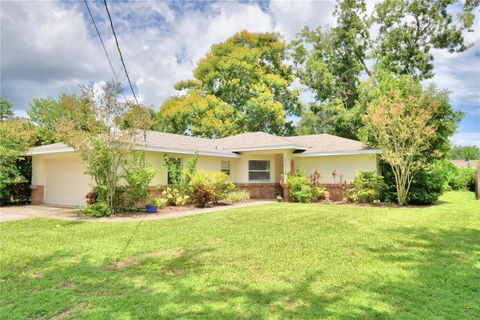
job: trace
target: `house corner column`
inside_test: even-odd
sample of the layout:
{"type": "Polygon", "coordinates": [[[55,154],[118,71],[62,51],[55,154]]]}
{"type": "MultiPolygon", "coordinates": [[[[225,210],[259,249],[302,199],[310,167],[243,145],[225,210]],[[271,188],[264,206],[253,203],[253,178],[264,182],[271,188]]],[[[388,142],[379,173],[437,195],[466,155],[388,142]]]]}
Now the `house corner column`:
{"type": "Polygon", "coordinates": [[[31,188],[31,204],[36,205],[45,203],[44,202],[44,186],[42,185],[32,185],[31,188]]]}

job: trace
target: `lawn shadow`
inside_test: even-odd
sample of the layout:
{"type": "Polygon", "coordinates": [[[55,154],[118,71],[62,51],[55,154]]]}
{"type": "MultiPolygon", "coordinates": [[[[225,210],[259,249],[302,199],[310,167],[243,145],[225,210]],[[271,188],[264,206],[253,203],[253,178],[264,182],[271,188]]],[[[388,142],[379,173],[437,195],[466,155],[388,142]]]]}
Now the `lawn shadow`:
{"type": "Polygon", "coordinates": [[[389,264],[401,267],[402,274],[392,278],[377,278],[373,281],[365,284],[366,288],[378,296],[379,300],[392,306],[395,310],[388,318],[420,318],[428,313],[432,318],[453,319],[480,319],[480,230],[471,228],[431,230],[427,228],[397,228],[386,231],[397,240],[395,245],[377,248],[366,248],[377,255],[379,259],[389,264]]]}

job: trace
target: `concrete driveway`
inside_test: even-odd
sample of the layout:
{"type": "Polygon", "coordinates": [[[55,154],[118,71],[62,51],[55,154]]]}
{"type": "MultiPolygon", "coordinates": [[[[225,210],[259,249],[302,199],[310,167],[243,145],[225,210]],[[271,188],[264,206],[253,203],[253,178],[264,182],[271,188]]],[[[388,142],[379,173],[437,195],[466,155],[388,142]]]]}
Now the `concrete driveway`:
{"type": "Polygon", "coordinates": [[[73,208],[59,207],[44,205],[36,205],[16,206],[4,207],[0,208],[0,222],[42,217],[65,220],[86,221],[111,222],[123,222],[132,221],[153,220],[177,218],[185,216],[211,212],[228,210],[242,207],[246,207],[272,203],[272,200],[257,200],[248,202],[225,206],[220,206],[208,208],[189,208],[185,210],[174,212],[160,212],[157,214],[148,214],[114,215],[110,217],[94,218],[87,216],[78,216],[79,210],[73,208]]]}
{"type": "Polygon", "coordinates": [[[78,220],[78,210],[73,208],[58,207],[42,205],[27,205],[25,206],[14,206],[4,207],[0,208],[0,222],[3,222],[17,220],[40,217],[45,217],[61,219],[70,220],[78,220]]]}

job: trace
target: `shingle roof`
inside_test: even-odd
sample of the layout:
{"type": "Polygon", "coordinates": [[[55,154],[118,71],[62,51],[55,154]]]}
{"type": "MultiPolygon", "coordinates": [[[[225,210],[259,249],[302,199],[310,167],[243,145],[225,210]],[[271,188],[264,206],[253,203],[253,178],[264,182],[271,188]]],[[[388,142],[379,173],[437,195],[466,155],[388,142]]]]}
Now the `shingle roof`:
{"type": "Polygon", "coordinates": [[[317,153],[351,152],[356,151],[360,151],[373,150],[359,141],[354,140],[340,137],[328,134],[317,134],[315,135],[309,135],[286,137],[286,139],[294,143],[302,144],[308,148],[304,154],[317,153]]]}
{"type": "Polygon", "coordinates": [[[261,132],[250,132],[227,137],[216,140],[215,143],[221,148],[226,150],[235,151],[242,151],[264,149],[271,149],[286,148],[306,150],[305,146],[291,141],[284,137],[276,136],[267,133],[261,132]]]}
{"type": "MultiPolygon", "coordinates": [[[[212,139],[202,138],[152,131],[145,131],[145,137],[143,133],[139,134],[137,138],[138,144],[137,149],[165,152],[178,153],[187,153],[191,154],[197,152],[201,155],[236,157],[236,152],[255,150],[284,149],[292,149],[305,156],[311,155],[353,153],[374,153],[378,151],[372,149],[358,141],[325,134],[285,137],[277,136],[262,132],[257,132],[245,133],[219,139],[212,139]]],[[[62,143],[53,144],[32,148],[26,153],[28,155],[72,151],[73,149],[62,143]]]]}

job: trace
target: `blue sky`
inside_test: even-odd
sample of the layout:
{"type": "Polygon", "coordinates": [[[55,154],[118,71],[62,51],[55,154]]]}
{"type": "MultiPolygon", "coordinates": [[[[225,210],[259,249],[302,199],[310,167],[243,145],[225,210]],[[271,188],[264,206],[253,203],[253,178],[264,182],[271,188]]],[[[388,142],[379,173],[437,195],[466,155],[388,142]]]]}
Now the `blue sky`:
{"type": "MultiPolygon", "coordinates": [[[[245,29],[256,32],[281,32],[289,42],[303,26],[333,25],[334,1],[230,1],[226,2],[178,1],[167,2],[153,1],[126,2],[112,1],[109,6],[119,37],[119,41],[137,94],[143,103],[157,109],[167,97],[176,94],[173,85],[180,80],[190,78],[197,62],[208,50],[212,44],[223,41],[236,32],[245,29]]],[[[23,115],[33,97],[55,96],[63,92],[78,92],[78,83],[102,83],[113,78],[112,74],[88,15],[83,2],[29,1],[0,1],[1,25],[1,95],[13,102],[16,114],[23,115]]],[[[438,87],[450,90],[454,107],[466,113],[465,119],[460,123],[459,132],[453,139],[457,144],[480,144],[480,19],[478,16],[475,23],[476,32],[467,34],[466,39],[475,45],[462,54],[450,54],[444,51],[435,50],[435,76],[432,80],[438,87]]],[[[114,65],[122,83],[126,84],[102,2],[89,2],[114,65]]],[[[369,9],[373,9],[373,2],[368,2],[369,9]]]]}

